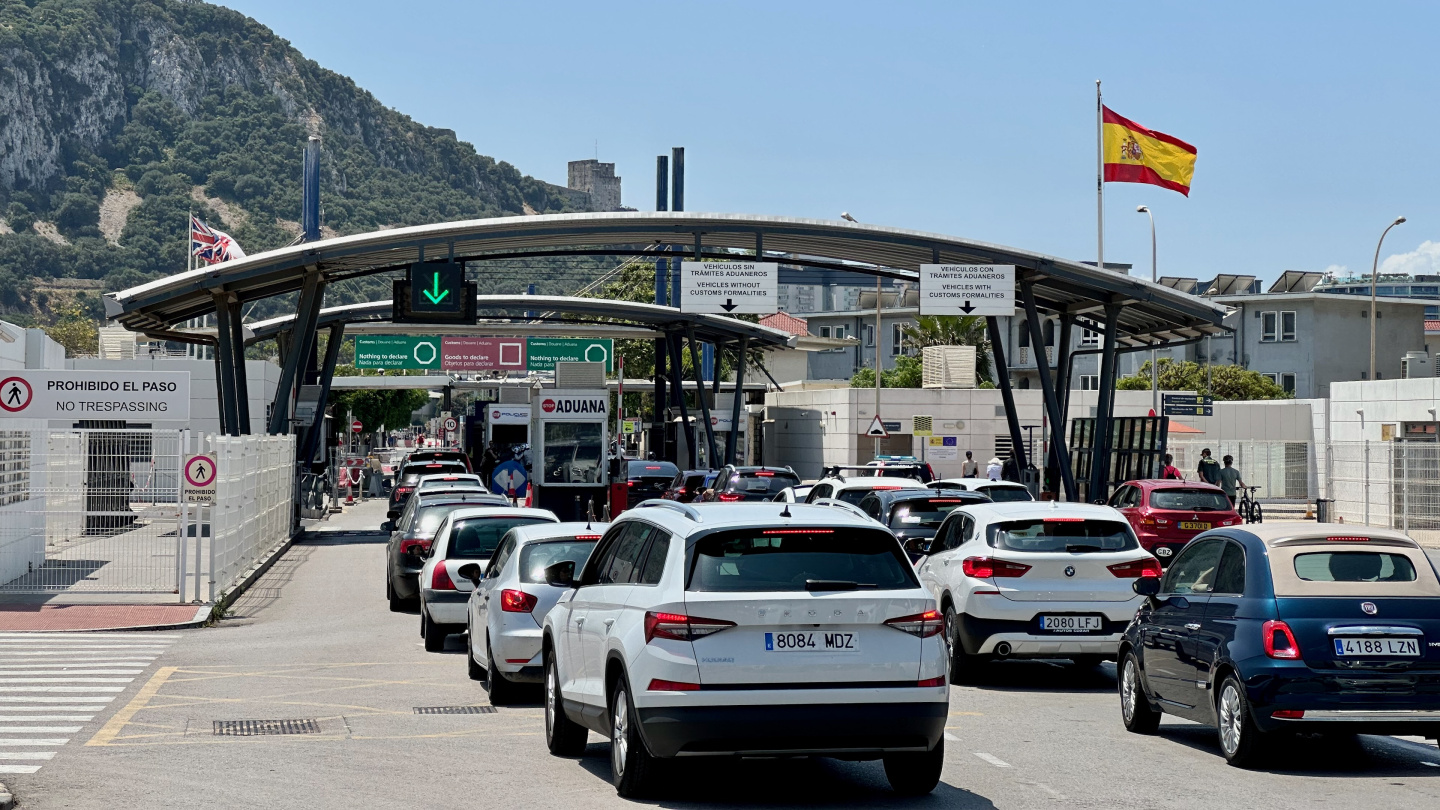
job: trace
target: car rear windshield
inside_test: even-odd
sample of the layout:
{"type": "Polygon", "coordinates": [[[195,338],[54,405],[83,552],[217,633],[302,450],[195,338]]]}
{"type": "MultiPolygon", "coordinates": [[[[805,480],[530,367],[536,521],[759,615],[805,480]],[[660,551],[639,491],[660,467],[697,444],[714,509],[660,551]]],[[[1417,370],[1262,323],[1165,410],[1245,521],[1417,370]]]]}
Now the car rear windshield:
{"type": "Polygon", "coordinates": [[[1150,504],[1152,508],[1188,511],[1227,511],[1232,508],[1229,500],[1223,492],[1209,489],[1187,489],[1175,488],[1153,490],[1150,496],[1150,504]]]}
{"type": "Polygon", "coordinates": [[[763,470],[765,471],[743,471],[732,474],[727,484],[725,491],[729,493],[740,493],[757,496],[773,496],[786,488],[799,484],[799,478],[790,472],[763,470]]]}
{"type": "Polygon", "coordinates": [[[988,541],[993,548],[1005,550],[1039,552],[1068,552],[1075,553],[1132,550],[1140,547],[1128,523],[1116,521],[1055,517],[1005,522],[991,525],[988,530],[988,541]]]}
{"type": "Polygon", "coordinates": [[[671,482],[679,473],[678,467],[673,463],[661,461],[640,461],[636,460],[628,462],[627,469],[627,478],[632,479],[646,479],[663,478],[665,483],[671,482]]]}
{"type": "Polygon", "coordinates": [[[418,535],[433,535],[446,516],[456,509],[466,506],[471,506],[475,504],[454,503],[431,506],[421,506],[419,514],[410,533],[418,535]]]}
{"type": "Polygon", "coordinates": [[[582,569],[596,543],[595,540],[562,540],[530,543],[521,549],[519,568],[522,581],[526,583],[540,584],[545,582],[544,571],[546,567],[567,561],[574,561],[576,571],[582,569]]]}
{"type": "Polygon", "coordinates": [[[894,504],[890,515],[889,526],[894,529],[928,528],[937,529],[947,514],[957,507],[962,505],[966,502],[959,498],[950,498],[939,497],[935,498],[909,500],[894,504]]]}
{"type": "Polygon", "coordinates": [[[1344,551],[1340,552],[1319,552],[1298,554],[1294,559],[1294,566],[1297,576],[1302,580],[1316,582],[1414,582],[1417,578],[1417,571],[1408,557],[1400,554],[1364,551],[1344,551]]]}
{"type": "Polygon", "coordinates": [[[503,535],[512,528],[540,523],[549,522],[539,518],[515,516],[495,516],[493,517],[478,517],[458,520],[451,530],[451,537],[447,551],[447,559],[483,559],[491,556],[503,535]]]}
{"type": "Polygon", "coordinates": [[[719,532],[703,537],[693,546],[688,590],[718,592],[756,591],[760,592],[861,589],[904,589],[918,586],[911,567],[893,535],[885,531],[855,528],[758,528],[719,532]]]}
{"type": "Polygon", "coordinates": [[[1033,499],[1028,489],[1016,486],[983,486],[976,490],[994,502],[1032,501],[1033,499]]]}
{"type": "Polygon", "coordinates": [[[448,463],[437,463],[433,464],[409,465],[402,472],[401,486],[415,486],[422,475],[448,475],[465,474],[469,472],[462,464],[448,463]]]}
{"type": "Polygon", "coordinates": [[[892,477],[914,479],[926,483],[934,480],[927,465],[916,464],[892,463],[885,465],[875,465],[868,468],[864,474],[879,477],[892,477]]]}

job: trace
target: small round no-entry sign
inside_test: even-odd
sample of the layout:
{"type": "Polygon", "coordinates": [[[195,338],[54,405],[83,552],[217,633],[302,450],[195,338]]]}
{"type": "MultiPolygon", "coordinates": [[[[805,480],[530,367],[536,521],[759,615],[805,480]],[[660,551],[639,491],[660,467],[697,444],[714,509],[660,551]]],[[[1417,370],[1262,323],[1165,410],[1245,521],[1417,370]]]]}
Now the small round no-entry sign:
{"type": "Polygon", "coordinates": [[[356,433],[362,432],[363,428],[363,423],[359,420],[354,420],[351,425],[352,431],[356,433]]]}

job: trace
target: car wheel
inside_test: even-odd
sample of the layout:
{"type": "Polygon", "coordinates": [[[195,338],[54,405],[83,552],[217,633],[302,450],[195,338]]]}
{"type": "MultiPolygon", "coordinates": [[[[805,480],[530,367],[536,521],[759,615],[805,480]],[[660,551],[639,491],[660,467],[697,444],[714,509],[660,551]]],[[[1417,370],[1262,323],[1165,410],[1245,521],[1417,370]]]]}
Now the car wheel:
{"type": "Polygon", "coordinates": [[[1221,686],[1217,700],[1218,734],[1221,750],[1228,763],[1237,767],[1248,768],[1259,764],[1263,757],[1266,735],[1256,727],[1243,687],[1237,678],[1232,674],[1226,677],[1221,686]]]}
{"type": "Polygon", "coordinates": [[[640,734],[638,719],[629,695],[628,687],[622,676],[613,687],[609,704],[611,720],[611,751],[612,781],[619,795],[626,798],[643,797],[654,782],[659,763],[648,751],[640,734]]]}
{"type": "Polygon", "coordinates": [[[493,652],[487,642],[486,651],[487,655],[485,671],[490,700],[493,705],[506,705],[514,702],[515,694],[518,690],[518,685],[507,679],[495,664],[493,652]]]}
{"type": "Polygon", "coordinates": [[[588,730],[565,715],[559,684],[558,668],[553,650],[545,655],[545,699],[544,712],[546,745],[550,753],[557,756],[578,756],[584,752],[588,741],[588,730]]]}
{"type": "Polygon", "coordinates": [[[404,608],[404,600],[400,599],[396,594],[393,587],[393,581],[387,575],[386,592],[390,612],[402,612],[404,608]]]}
{"type": "Polygon", "coordinates": [[[424,639],[424,649],[429,652],[441,652],[444,648],[447,633],[443,626],[433,621],[427,612],[424,612],[422,607],[422,635],[424,639]]]}
{"type": "Polygon", "coordinates": [[[944,612],[944,633],[948,654],[950,683],[955,684],[968,683],[973,681],[978,662],[978,657],[966,653],[959,633],[960,619],[953,605],[947,605],[944,612]]]}
{"type": "Polygon", "coordinates": [[[477,681],[481,681],[485,680],[486,674],[486,669],[480,666],[475,657],[475,652],[473,648],[473,633],[467,631],[466,644],[467,651],[468,677],[472,680],[477,681]]]}
{"type": "Polygon", "coordinates": [[[905,796],[918,796],[930,793],[939,782],[944,762],[944,739],[942,738],[931,752],[891,754],[884,756],[883,761],[885,773],[892,788],[896,793],[905,796]]]}
{"type": "Polygon", "coordinates": [[[1128,731],[1139,734],[1154,734],[1158,729],[1162,713],[1152,708],[1141,681],[1139,661],[1133,652],[1127,652],[1120,662],[1117,682],[1120,698],[1123,722],[1128,731]]]}

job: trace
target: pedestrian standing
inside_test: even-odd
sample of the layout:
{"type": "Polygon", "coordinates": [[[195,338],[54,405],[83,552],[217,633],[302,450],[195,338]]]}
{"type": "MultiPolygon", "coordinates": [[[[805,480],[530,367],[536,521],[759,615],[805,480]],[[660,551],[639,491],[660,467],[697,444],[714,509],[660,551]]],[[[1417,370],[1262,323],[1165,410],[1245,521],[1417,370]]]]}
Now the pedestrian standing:
{"type": "Polygon", "coordinates": [[[1233,467],[1233,456],[1227,455],[1223,457],[1224,466],[1218,473],[1218,484],[1225,493],[1233,506],[1237,500],[1237,484],[1241,489],[1247,486],[1241,477],[1238,468],[1233,467]]]}
{"type": "Polygon", "coordinates": [[[482,455],[478,468],[478,472],[482,481],[487,487],[491,485],[494,471],[499,462],[499,456],[497,451],[498,445],[498,441],[492,441],[482,455]]]}
{"type": "Polygon", "coordinates": [[[1220,464],[1212,457],[1210,449],[1206,448],[1201,450],[1201,457],[1197,468],[1197,472],[1201,481],[1214,485],[1218,485],[1220,478],[1220,464]]]}
{"type": "Polygon", "coordinates": [[[961,478],[978,478],[979,472],[978,462],[974,460],[972,452],[967,450],[965,454],[965,460],[961,466],[961,478]]]}
{"type": "Polygon", "coordinates": [[[1163,456],[1164,463],[1162,470],[1161,479],[1183,480],[1183,476],[1179,470],[1173,464],[1173,457],[1170,453],[1163,456]]]}
{"type": "Polygon", "coordinates": [[[997,457],[992,457],[987,466],[986,475],[989,480],[994,481],[998,481],[1002,480],[1003,470],[1003,466],[1001,460],[997,457]]]}

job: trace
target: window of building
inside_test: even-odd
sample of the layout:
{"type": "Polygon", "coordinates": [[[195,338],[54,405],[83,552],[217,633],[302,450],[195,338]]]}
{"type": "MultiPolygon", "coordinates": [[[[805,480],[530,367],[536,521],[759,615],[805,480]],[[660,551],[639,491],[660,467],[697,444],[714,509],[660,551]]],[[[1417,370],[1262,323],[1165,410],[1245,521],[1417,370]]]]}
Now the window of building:
{"type": "Polygon", "coordinates": [[[901,355],[904,341],[903,330],[903,324],[892,324],[892,344],[890,352],[892,356],[901,355]]]}
{"type": "MultiPolygon", "coordinates": [[[[1087,329],[1082,329],[1082,336],[1080,346],[1097,346],[1100,342],[1100,333],[1087,329]]],[[[1094,390],[1092,389],[1083,389],[1086,390],[1094,390]]]]}
{"type": "Polygon", "coordinates": [[[1043,328],[1043,334],[1045,345],[1050,348],[1055,345],[1056,335],[1056,325],[1054,320],[1047,319],[1044,323],[1043,328]]]}
{"type": "Polygon", "coordinates": [[[1286,392],[1293,395],[1296,389],[1296,375],[1293,373],[1281,373],[1279,376],[1279,386],[1286,392]]]}
{"type": "Polygon", "coordinates": [[[1280,341],[1294,341],[1297,339],[1296,334],[1296,313],[1292,311],[1282,311],[1280,314],[1280,341]]]}
{"type": "Polygon", "coordinates": [[[1095,390],[1099,390],[1099,375],[1078,375],[1078,379],[1079,383],[1078,388],[1085,391],[1095,390]]]}
{"type": "Polygon", "coordinates": [[[824,338],[828,338],[832,337],[832,328],[829,326],[818,326],[819,336],[824,338]]]}
{"type": "Polygon", "coordinates": [[[875,330],[873,324],[864,324],[863,329],[864,345],[867,347],[873,347],[875,344],[875,330]]]}
{"type": "Polygon", "coordinates": [[[1030,335],[1028,327],[1023,320],[1019,322],[1018,334],[1018,347],[1024,349],[1030,347],[1030,335]]]}
{"type": "Polygon", "coordinates": [[[1261,376],[1268,378],[1272,382],[1279,384],[1279,380],[1278,373],[1270,373],[1262,372],[1261,376]]]}
{"type": "Polygon", "coordinates": [[[1261,342],[1273,342],[1277,340],[1278,334],[1278,313],[1273,311],[1269,311],[1261,313],[1261,342]]]}

